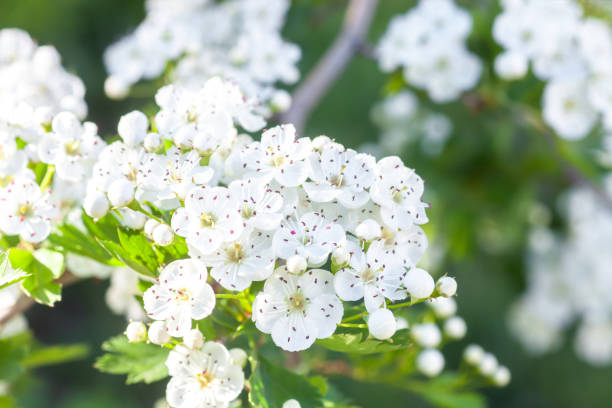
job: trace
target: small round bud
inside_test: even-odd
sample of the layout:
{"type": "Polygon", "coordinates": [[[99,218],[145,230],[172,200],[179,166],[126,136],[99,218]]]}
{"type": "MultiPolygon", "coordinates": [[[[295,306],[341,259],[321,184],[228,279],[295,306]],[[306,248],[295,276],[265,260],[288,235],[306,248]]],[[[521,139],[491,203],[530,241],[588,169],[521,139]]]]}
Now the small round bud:
{"type": "Polygon", "coordinates": [[[105,80],[104,85],[104,89],[105,93],[109,98],[114,99],[123,99],[128,95],[129,91],[129,85],[123,80],[116,76],[110,76],[105,80]]]}
{"type": "Polygon", "coordinates": [[[147,133],[148,125],[149,125],[148,120],[145,114],[139,111],[134,111],[122,116],[119,121],[118,132],[125,144],[132,146],[136,146],[143,142],[147,133]]]}
{"type": "Polygon", "coordinates": [[[150,326],[148,332],[148,337],[150,342],[154,344],[160,345],[168,343],[172,337],[167,333],[165,322],[161,321],[154,321],[150,326]]]}
{"type": "Polygon", "coordinates": [[[152,238],[153,232],[153,231],[160,223],[156,220],[152,218],[149,218],[144,225],[144,231],[147,236],[151,238],[152,238]]]}
{"type": "Polygon", "coordinates": [[[467,327],[466,323],[464,319],[458,316],[453,316],[445,321],[443,329],[445,336],[451,339],[456,340],[462,339],[465,335],[467,331],[467,327]]]}
{"type": "Polygon", "coordinates": [[[152,237],[155,243],[160,246],[167,246],[171,244],[174,240],[174,236],[173,232],[169,226],[165,224],[161,224],[154,228],[152,237]]]}
{"type": "Polygon", "coordinates": [[[411,297],[415,299],[424,299],[429,297],[433,292],[435,285],[434,280],[428,272],[420,268],[411,268],[406,274],[404,278],[404,283],[407,290],[411,297]]]}
{"type": "Polygon", "coordinates": [[[271,99],[270,104],[273,111],[278,112],[284,112],[289,109],[292,101],[291,95],[285,90],[280,89],[275,91],[271,99]]]}
{"type": "Polygon", "coordinates": [[[287,269],[289,273],[296,274],[300,274],[305,271],[307,267],[307,263],[305,258],[299,255],[295,255],[290,257],[287,261],[287,269]]]}
{"type": "Polygon", "coordinates": [[[355,234],[361,239],[366,241],[370,241],[380,237],[382,233],[381,227],[379,223],[372,219],[366,219],[357,226],[355,230],[355,234]]]}
{"type": "Polygon", "coordinates": [[[285,401],[282,406],[282,408],[301,408],[301,407],[300,403],[296,400],[295,399],[291,399],[286,401],[285,401]]]}
{"type": "Polygon", "coordinates": [[[508,385],[511,379],[511,373],[509,369],[507,367],[503,366],[499,366],[493,376],[493,381],[496,386],[500,387],[504,387],[508,385]]]}
{"type": "Polygon", "coordinates": [[[130,322],[127,327],[125,333],[130,343],[142,342],[147,339],[147,329],[144,323],[140,322],[130,322]]]}
{"type": "Polygon", "coordinates": [[[427,304],[433,309],[434,313],[438,318],[443,319],[447,318],[455,314],[457,310],[457,306],[456,301],[452,298],[437,297],[430,300],[427,304]]]}
{"type": "Polygon", "coordinates": [[[438,279],[436,286],[436,290],[441,296],[448,297],[455,296],[457,288],[457,283],[455,279],[451,277],[445,276],[438,279]]]}
{"type": "Polygon", "coordinates": [[[322,135],[315,137],[312,141],[312,146],[314,150],[319,151],[326,145],[331,142],[331,140],[328,136],[324,135],[322,135]]]}
{"type": "Polygon", "coordinates": [[[367,323],[370,334],[374,337],[381,340],[387,339],[393,336],[397,328],[397,324],[393,313],[388,309],[378,309],[373,312],[370,315],[367,323]]]}
{"type": "Polygon", "coordinates": [[[127,227],[132,229],[139,230],[143,228],[146,222],[147,218],[145,215],[139,212],[132,210],[128,208],[119,209],[121,216],[120,222],[127,227]]]}
{"type": "Polygon", "coordinates": [[[192,329],[183,337],[183,341],[186,346],[191,349],[199,349],[203,346],[204,342],[204,337],[202,333],[197,329],[192,329]]]}
{"type": "Polygon", "coordinates": [[[498,363],[497,359],[493,354],[489,353],[484,353],[483,357],[478,367],[479,371],[485,376],[489,377],[493,376],[498,368],[498,363]]]}
{"type": "Polygon", "coordinates": [[[233,364],[236,364],[242,367],[245,367],[248,358],[247,354],[243,349],[239,348],[234,348],[229,350],[231,360],[232,360],[233,364]]]}
{"type": "Polygon", "coordinates": [[[147,151],[152,152],[157,152],[162,147],[164,142],[162,138],[158,133],[153,132],[146,134],[144,141],[144,147],[147,151]]]}
{"type": "Polygon", "coordinates": [[[104,193],[97,191],[92,191],[87,194],[83,202],[83,207],[86,214],[91,217],[95,219],[101,218],[105,216],[109,209],[109,202],[104,193]]]}
{"type": "Polygon", "coordinates": [[[427,348],[432,348],[437,347],[440,343],[442,339],[442,335],[440,330],[435,323],[424,323],[420,324],[414,325],[411,331],[411,334],[417,344],[422,347],[427,348]]]}
{"type": "Polygon", "coordinates": [[[478,345],[474,344],[469,344],[465,349],[463,353],[463,357],[466,362],[471,365],[477,366],[481,363],[485,353],[482,347],[478,345]]]}
{"type": "Polygon", "coordinates": [[[444,358],[442,354],[439,350],[433,349],[425,349],[418,354],[416,361],[416,365],[420,372],[429,377],[433,377],[439,374],[443,370],[445,362],[444,358]]]}
{"type": "Polygon", "coordinates": [[[108,191],[108,197],[111,204],[115,207],[123,207],[129,205],[134,198],[134,192],[135,188],[134,184],[126,179],[122,178],[114,181],[110,184],[108,191]]]}
{"type": "Polygon", "coordinates": [[[350,259],[349,253],[347,252],[345,248],[341,247],[337,247],[332,253],[332,259],[335,264],[335,265],[342,266],[348,263],[350,259]]]}

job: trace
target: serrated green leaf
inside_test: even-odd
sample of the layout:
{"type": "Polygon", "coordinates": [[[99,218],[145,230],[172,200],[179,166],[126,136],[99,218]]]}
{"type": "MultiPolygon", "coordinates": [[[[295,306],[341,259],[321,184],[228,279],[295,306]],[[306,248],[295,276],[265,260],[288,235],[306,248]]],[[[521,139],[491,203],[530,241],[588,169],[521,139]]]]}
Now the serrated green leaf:
{"type": "Polygon", "coordinates": [[[132,260],[141,264],[151,271],[152,275],[156,276],[159,265],[156,254],[152,247],[152,245],[141,233],[131,233],[129,234],[119,229],[118,229],[117,233],[121,244],[124,249],[129,255],[132,260]]]}
{"type": "Polygon", "coordinates": [[[63,256],[61,253],[45,249],[38,250],[33,254],[25,250],[19,249],[12,249],[9,253],[9,257],[12,267],[16,269],[21,269],[30,274],[22,280],[22,287],[28,296],[32,297],[36,302],[51,306],[61,299],[61,285],[52,281],[60,276],[63,270],[63,256]]]}
{"type": "Polygon", "coordinates": [[[302,408],[317,408],[323,406],[320,383],[317,387],[311,383],[307,377],[293,373],[283,368],[273,364],[259,354],[256,359],[252,357],[249,359],[251,366],[252,374],[249,380],[250,387],[249,400],[252,405],[259,408],[272,408],[281,407],[285,401],[292,399],[296,399],[300,404],[302,408]]]}
{"type": "Polygon", "coordinates": [[[150,383],[160,380],[168,376],[168,372],[165,363],[169,350],[151,344],[143,343],[129,343],[125,336],[122,335],[111,338],[102,345],[102,349],[109,352],[98,358],[94,366],[100,371],[112,374],[126,374],[127,378],[126,383],[129,384],[141,382],[150,383]]]}
{"type": "Polygon", "coordinates": [[[75,344],[71,345],[59,345],[39,348],[32,351],[22,360],[22,366],[29,368],[38,367],[48,365],[78,360],[86,357],[89,352],[89,347],[84,344],[75,344]]]}
{"type": "Polygon", "coordinates": [[[20,269],[15,269],[9,266],[9,256],[8,252],[0,252],[0,290],[12,285],[22,280],[29,275],[29,273],[20,269]]]}
{"type": "Polygon", "coordinates": [[[64,257],[62,253],[43,248],[35,251],[33,255],[35,259],[51,271],[54,279],[59,278],[62,274],[64,270],[64,257]]]}
{"type": "Polygon", "coordinates": [[[129,252],[125,250],[122,246],[114,242],[110,241],[100,241],[103,246],[118,260],[138,273],[147,276],[155,277],[157,276],[155,272],[139,262],[133,259],[129,252]]]}
{"type": "Polygon", "coordinates": [[[116,242],[114,243],[119,243],[119,239],[117,235],[117,229],[120,225],[118,221],[110,213],[95,221],[90,217],[83,213],[82,220],[87,231],[90,235],[98,240],[116,242]]]}
{"type": "Polygon", "coordinates": [[[55,246],[63,248],[65,251],[88,257],[102,263],[113,265],[118,264],[108,252],[94,237],[80,230],[72,225],[63,225],[58,228],[59,234],[54,233],[49,235],[48,241],[55,246]]]}
{"type": "Polygon", "coordinates": [[[361,332],[357,333],[343,333],[335,334],[327,338],[317,340],[317,344],[328,349],[333,351],[354,354],[369,354],[394,351],[406,348],[411,345],[407,335],[394,336],[394,343],[368,338],[361,332]]]}

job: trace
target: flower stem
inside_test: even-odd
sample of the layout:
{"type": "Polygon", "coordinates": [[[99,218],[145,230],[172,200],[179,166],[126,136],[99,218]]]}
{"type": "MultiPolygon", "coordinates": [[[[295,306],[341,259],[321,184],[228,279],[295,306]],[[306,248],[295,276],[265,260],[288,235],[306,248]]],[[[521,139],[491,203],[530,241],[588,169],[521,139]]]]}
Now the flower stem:
{"type": "Polygon", "coordinates": [[[340,327],[348,327],[361,328],[365,328],[369,327],[365,324],[355,324],[345,323],[341,323],[337,325],[340,327]]]}
{"type": "Polygon", "coordinates": [[[226,299],[241,299],[243,296],[242,292],[238,294],[215,294],[216,299],[217,298],[226,299]]]}
{"type": "Polygon", "coordinates": [[[48,165],[43,179],[41,182],[40,186],[40,190],[43,191],[47,189],[50,185],[52,181],[55,170],[55,166],[53,165],[48,165]]]}

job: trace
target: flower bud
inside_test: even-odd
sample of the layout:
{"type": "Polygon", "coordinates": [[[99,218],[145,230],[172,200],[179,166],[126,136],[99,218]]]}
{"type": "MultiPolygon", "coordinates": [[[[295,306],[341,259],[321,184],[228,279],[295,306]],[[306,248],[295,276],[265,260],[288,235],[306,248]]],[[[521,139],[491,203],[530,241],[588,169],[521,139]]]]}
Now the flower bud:
{"type": "Polygon", "coordinates": [[[322,150],[324,146],[331,142],[331,139],[327,136],[325,135],[321,135],[316,137],[312,140],[312,146],[314,150],[318,151],[322,150]]]}
{"type": "Polygon", "coordinates": [[[101,218],[105,216],[109,209],[109,202],[104,193],[97,191],[90,191],[85,197],[83,203],[83,207],[86,214],[91,217],[95,219],[101,218]]]}
{"type": "Polygon", "coordinates": [[[355,234],[361,239],[366,241],[370,241],[377,238],[381,236],[382,232],[381,227],[379,223],[372,219],[366,219],[357,226],[355,230],[355,234]]]}
{"type": "Polygon", "coordinates": [[[509,383],[511,379],[511,373],[509,369],[507,367],[503,366],[499,366],[497,370],[495,372],[493,376],[493,381],[496,386],[500,387],[504,387],[509,384],[509,383]]]}
{"type": "Polygon", "coordinates": [[[397,324],[393,313],[388,309],[378,309],[373,312],[370,315],[367,323],[370,334],[374,337],[381,340],[387,339],[393,336],[397,328],[397,324]]]}
{"type": "Polygon", "coordinates": [[[286,401],[285,401],[282,406],[282,408],[301,408],[301,407],[300,403],[296,400],[295,399],[291,399],[286,401]]]}
{"type": "Polygon", "coordinates": [[[144,231],[146,235],[152,239],[153,237],[153,231],[160,223],[156,220],[152,218],[149,218],[144,225],[144,231]]]}
{"type": "Polygon", "coordinates": [[[125,335],[126,335],[130,343],[142,342],[147,339],[147,329],[144,323],[140,322],[132,322],[128,324],[128,325],[125,331],[125,335]]]}
{"type": "Polygon", "coordinates": [[[147,218],[145,215],[139,212],[132,210],[128,208],[119,209],[121,216],[120,222],[129,228],[133,229],[138,230],[142,229],[146,222],[147,218]]]}
{"type": "Polygon", "coordinates": [[[433,292],[435,285],[434,280],[428,272],[420,268],[411,268],[406,274],[404,278],[404,283],[408,292],[413,299],[424,299],[429,297],[433,292]]]}
{"type": "Polygon", "coordinates": [[[114,99],[123,99],[128,95],[129,91],[129,85],[125,81],[120,78],[116,76],[110,76],[105,80],[104,85],[104,89],[105,93],[109,98],[114,99]]]}
{"type": "Polygon", "coordinates": [[[114,181],[110,184],[108,191],[108,197],[111,204],[115,207],[123,207],[129,205],[134,198],[134,192],[135,188],[134,184],[126,179],[122,178],[114,181]]]}
{"type": "Polygon", "coordinates": [[[493,354],[489,353],[484,353],[483,357],[478,367],[479,370],[484,376],[491,377],[493,376],[498,368],[498,363],[497,359],[493,354]]]}
{"type": "Polygon", "coordinates": [[[232,360],[233,364],[236,364],[242,367],[245,367],[247,360],[247,354],[243,349],[239,348],[234,348],[229,350],[231,360],[232,360]]]}
{"type": "Polygon", "coordinates": [[[155,243],[160,246],[167,246],[171,244],[174,240],[174,236],[173,232],[169,226],[165,224],[161,224],[153,229],[153,233],[152,237],[155,243]]]}
{"type": "Polygon", "coordinates": [[[440,343],[442,339],[442,335],[438,326],[434,323],[424,323],[420,324],[414,325],[411,331],[411,334],[417,344],[422,347],[427,348],[432,348],[437,347],[440,343]]]}
{"type": "Polygon", "coordinates": [[[144,148],[149,152],[156,152],[162,148],[164,142],[162,138],[158,133],[153,132],[146,134],[144,141],[144,148]]]}
{"type": "Polygon", "coordinates": [[[438,279],[436,286],[436,290],[439,295],[446,297],[450,297],[456,295],[457,285],[456,280],[451,277],[445,276],[438,279]]]}
{"type": "Polygon", "coordinates": [[[161,321],[154,321],[150,326],[148,332],[148,337],[150,342],[154,344],[160,345],[168,343],[172,337],[167,333],[165,322],[161,321]]]}
{"type": "Polygon", "coordinates": [[[425,349],[418,354],[416,361],[416,365],[420,372],[429,377],[433,377],[439,374],[443,370],[445,362],[444,358],[442,354],[439,350],[433,349],[425,349]]]}
{"type": "Polygon", "coordinates": [[[467,327],[466,323],[464,319],[458,316],[454,316],[446,320],[444,324],[443,329],[445,336],[451,339],[456,340],[462,339],[465,335],[467,331],[467,327]]]}
{"type": "Polygon", "coordinates": [[[305,258],[299,255],[295,255],[290,257],[287,261],[287,269],[289,273],[296,274],[300,274],[305,271],[307,267],[307,263],[305,258]]]}
{"type": "Polygon", "coordinates": [[[346,250],[346,249],[342,247],[337,247],[332,253],[332,259],[335,264],[335,265],[342,266],[348,263],[350,258],[349,254],[346,250]]]}
{"type": "Polygon", "coordinates": [[[465,349],[463,353],[463,358],[468,364],[476,366],[479,365],[484,357],[485,353],[482,347],[478,345],[474,344],[469,344],[465,349]]]}
{"type": "Polygon", "coordinates": [[[126,145],[131,146],[136,146],[143,142],[147,133],[148,125],[149,125],[148,120],[145,114],[139,111],[134,111],[122,116],[119,121],[118,132],[126,145]]]}
{"type": "Polygon", "coordinates": [[[186,347],[193,349],[199,349],[203,346],[204,342],[204,337],[202,333],[197,329],[192,329],[183,337],[183,341],[186,347]]]}
{"type": "Polygon", "coordinates": [[[457,306],[456,301],[452,298],[437,297],[432,299],[426,304],[432,308],[437,318],[444,319],[449,317],[455,314],[457,310],[457,306]]]}

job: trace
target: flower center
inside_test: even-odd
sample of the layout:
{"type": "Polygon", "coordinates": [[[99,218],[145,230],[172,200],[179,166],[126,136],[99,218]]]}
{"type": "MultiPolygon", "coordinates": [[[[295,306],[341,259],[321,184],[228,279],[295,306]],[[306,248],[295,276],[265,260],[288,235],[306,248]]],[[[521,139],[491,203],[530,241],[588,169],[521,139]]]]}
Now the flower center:
{"type": "Polygon", "coordinates": [[[66,154],[69,155],[75,155],[79,153],[80,141],[74,141],[67,143],[64,145],[66,154]]]}
{"type": "Polygon", "coordinates": [[[403,189],[399,189],[395,188],[395,190],[392,196],[393,201],[398,204],[400,204],[403,200],[403,194],[402,194],[406,187],[401,188],[403,189]]]}
{"type": "Polygon", "coordinates": [[[241,210],[241,215],[244,219],[248,219],[255,215],[255,210],[249,207],[248,206],[246,202],[245,204],[244,202],[243,207],[241,210]]]}
{"type": "Polygon", "coordinates": [[[392,245],[395,241],[395,232],[389,228],[383,227],[381,233],[381,237],[384,241],[386,245],[392,245]]]}
{"type": "Polygon", "coordinates": [[[289,311],[292,312],[303,312],[307,304],[307,300],[302,293],[298,292],[297,292],[290,296],[289,296],[287,304],[288,302],[289,311]]]}
{"type": "Polygon", "coordinates": [[[242,261],[246,256],[244,249],[240,244],[236,243],[233,247],[228,248],[226,251],[226,255],[229,262],[238,264],[242,262],[242,261]]]}
{"type": "Polygon", "coordinates": [[[205,370],[195,376],[201,389],[209,388],[214,379],[214,377],[211,373],[206,370],[205,370]]]}
{"type": "Polygon", "coordinates": [[[191,298],[189,290],[185,288],[181,288],[183,289],[176,290],[175,293],[174,300],[178,302],[186,302],[190,300],[191,298]]]}
{"type": "Polygon", "coordinates": [[[363,282],[369,282],[375,279],[376,277],[377,271],[374,270],[369,267],[367,267],[363,272],[361,277],[363,282]]]}
{"type": "Polygon", "coordinates": [[[339,175],[333,175],[330,181],[331,185],[335,186],[336,187],[342,187],[346,184],[344,178],[343,179],[343,174],[339,174],[339,175]]]}
{"type": "Polygon", "coordinates": [[[216,216],[210,213],[205,213],[201,215],[200,219],[200,223],[202,228],[214,228],[217,220],[216,216]]]}
{"type": "Polygon", "coordinates": [[[24,204],[25,205],[21,205],[18,209],[17,214],[22,217],[28,217],[33,214],[33,213],[32,209],[30,205],[24,204]]]}

